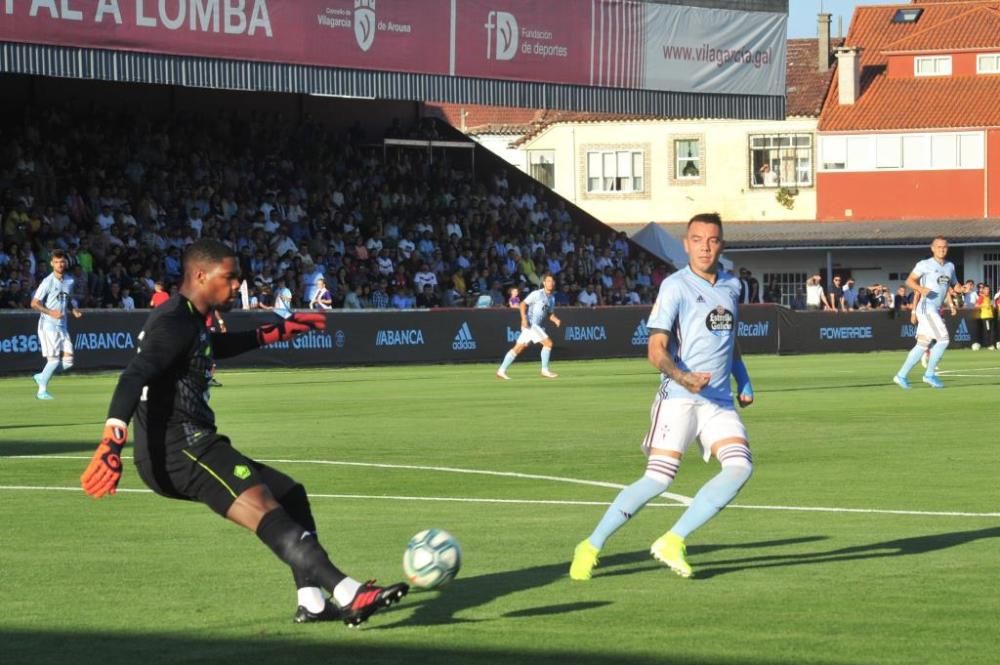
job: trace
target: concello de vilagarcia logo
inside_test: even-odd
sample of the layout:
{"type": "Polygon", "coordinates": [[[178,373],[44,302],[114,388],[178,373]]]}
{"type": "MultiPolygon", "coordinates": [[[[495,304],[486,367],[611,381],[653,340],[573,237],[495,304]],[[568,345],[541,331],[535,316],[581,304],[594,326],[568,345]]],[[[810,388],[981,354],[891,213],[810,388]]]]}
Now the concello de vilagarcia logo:
{"type": "Polygon", "coordinates": [[[354,32],[358,45],[362,50],[367,52],[373,43],[376,29],[375,0],[355,0],[354,5],[354,32]]]}
{"type": "Polygon", "coordinates": [[[379,20],[376,15],[376,0],[353,0],[353,10],[345,7],[326,7],[322,13],[317,14],[317,22],[321,26],[333,29],[352,29],[358,47],[364,52],[368,52],[372,47],[377,32],[401,33],[408,34],[413,31],[412,25],[407,23],[397,23],[388,19],[379,20]]]}

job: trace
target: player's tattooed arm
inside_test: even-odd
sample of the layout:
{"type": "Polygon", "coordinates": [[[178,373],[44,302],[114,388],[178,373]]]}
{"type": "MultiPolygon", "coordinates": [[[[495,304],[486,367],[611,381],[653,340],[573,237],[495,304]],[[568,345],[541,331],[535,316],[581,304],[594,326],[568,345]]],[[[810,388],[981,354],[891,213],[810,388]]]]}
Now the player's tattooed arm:
{"type": "Polygon", "coordinates": [[[706,372],[691,372],[680,369],[674,362],[668,351],[669,334],[666,330],[652,328],[650,332],[648,347],[648,361],[664,375],[676,382],[692,393],[698,393],[705,387],[711,378],[711,374],[706,372]]]}

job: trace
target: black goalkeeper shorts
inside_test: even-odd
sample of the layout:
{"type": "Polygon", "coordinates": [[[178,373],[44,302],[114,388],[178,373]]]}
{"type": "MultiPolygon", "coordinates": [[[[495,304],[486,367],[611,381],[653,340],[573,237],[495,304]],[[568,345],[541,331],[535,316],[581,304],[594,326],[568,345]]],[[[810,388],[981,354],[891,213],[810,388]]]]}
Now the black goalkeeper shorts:
{"type": "Polygon", "coordinates": [[[215,440],[207,444],[202,443],[197,451],[184,450],[173,452],[161,460],[148,459],[137,461],[136,466],[140,477],[149,488],[161,496],[204,503],[221,516],[225,517],[236,498],[249,488],[261,484],[266,485],[278,500],[289,492],[297,483],[290,477],[266,465],[248,458],[234,448],[226,436],[216,435],[215,440]]]}

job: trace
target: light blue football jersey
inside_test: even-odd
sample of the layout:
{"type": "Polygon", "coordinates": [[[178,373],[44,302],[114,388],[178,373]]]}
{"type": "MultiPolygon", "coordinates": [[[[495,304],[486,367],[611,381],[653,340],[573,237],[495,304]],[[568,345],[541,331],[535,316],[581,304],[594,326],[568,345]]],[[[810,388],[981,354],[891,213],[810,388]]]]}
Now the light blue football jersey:
{"type": "Polygon", "coordinates": [[[51,329],[68,330],[67,314],[72,307],[72,291],[74,283],[74,278],[65,273],[60,281],[54,273],[50,273],[41,281],[34,294],[33,298],[38,300],[45,308],[62,312],[62,318],[56,319],[43,312],[40,316],[40,324],[51,329]]]}
{"type": "Polygon", "coordinates": [[[918,306],[919,313],[925,313],[929,311],[937,311],[946,304],[946,296],[949,287],[957,284],[956,272],[953,264],[947,260],[944,264],[939,263],[932,257],[918,262],[911,272],[919,275],[918,283],[922,286],[931,289],[930,293],[920,299],[918,306]]]}
{"type": "Polygon", "coordinates": [[[555,303],[554,292],[550,295],[546,294],[544,289],[537,289],[529,294],[524,301],[527,306],[527,316],[529,325],[543,325],[546,319],[551,315],[554,310],[555,303]]]}
{"type": "Polygon", "coordinates": [[[733,274],[720,270],[714,285],[694,274],[688,266],[667,277],[661,284],[658,296],[648,319],[648,328],[667,331],[670,335],[667,351],[678,368],[687,371],[712,373],[710,381],[700,393],[694,394],[662,374],[659,397],[704,400],[729,408],[734,407],[730,379],[737,331],[740,282],[733,274]]]}

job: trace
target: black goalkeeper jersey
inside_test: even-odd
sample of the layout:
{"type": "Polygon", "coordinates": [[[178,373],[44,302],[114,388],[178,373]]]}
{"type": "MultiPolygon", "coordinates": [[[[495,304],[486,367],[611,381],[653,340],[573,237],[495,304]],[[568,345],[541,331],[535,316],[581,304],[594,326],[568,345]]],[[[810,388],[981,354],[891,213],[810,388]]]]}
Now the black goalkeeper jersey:
{"type": "Polygon", "coordinates": [[[209,384],[215,357],[230,357],[257,347],[256,331],[223,334],[210,332],[205,326],[205,317],[183,295],[176,295],[151,312],[141,332],[136,354],[119,378],[107,416],[129,422],[134,416],[135,458],[136,462],[152,458],[159,460],[185,449],[196,449],[216,438],[215,414],[209,405],[209,384]]]}

